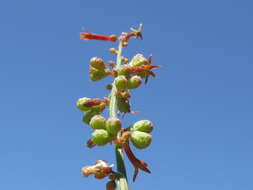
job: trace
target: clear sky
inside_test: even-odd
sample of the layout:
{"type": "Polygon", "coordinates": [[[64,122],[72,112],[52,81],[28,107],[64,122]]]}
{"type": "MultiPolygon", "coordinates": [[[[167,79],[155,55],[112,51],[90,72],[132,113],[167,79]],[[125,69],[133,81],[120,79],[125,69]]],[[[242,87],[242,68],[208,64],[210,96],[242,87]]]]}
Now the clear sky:
{"type": "MultiPolygon", "coordinates": [[[[162,189],[185,190],[253,190],[253,73],[253,29],[252,25],[253,15],[252,9],[253,3],[249,0],[214,0],[210,1],[196,0],[159,0],[153,1],[135,0],[122,1],[50,0],[8,0],[0,2],[0,83],[1,87],[0,100],[0,189],[7,190],[73,190],[103,189],[106,180],[97,181],[92,177],[84,179],[79,172],[82,166],[91,164],[98,159],[104,159],[111,163],[115,162],[113,147],[109,145],[92,149],[86,148],[85,143],[90,136],[91,130],[81,121],[82,113],[75,108],[76,99],[84,96],[93,97],[105,97],[108,93],[104,87],[111,79],[93,83],[88,80],[88,66],[90,57],[99,56],[107,60],[114,59],[106,50],[118,44],[94,41],[81,41],[78,34],[85,28],[92,32],[107,34],[119,34],[140,23],[144,25],[144,40],[132,40],[123,54],[130,59],[135,53],[142,52],[146,57],[152,52],[154,64],[162,65],[161,70],[156,70],[157,78],[151,79],[147,85],[133,91],[133,110],[140,110],[140,114],[126,116],[124,122],[125,126],[140,119],[151,119],[155,125],[152,145],[147,150],[133,150],[139,158],[147,161],[152,172],[151,175],[141,172],[135,183],[130,183],[131,189],[143,189],[147,190],[162,189]]],[[[133,174],[133,167],[126,161],[129,177],[133,174]]]]}

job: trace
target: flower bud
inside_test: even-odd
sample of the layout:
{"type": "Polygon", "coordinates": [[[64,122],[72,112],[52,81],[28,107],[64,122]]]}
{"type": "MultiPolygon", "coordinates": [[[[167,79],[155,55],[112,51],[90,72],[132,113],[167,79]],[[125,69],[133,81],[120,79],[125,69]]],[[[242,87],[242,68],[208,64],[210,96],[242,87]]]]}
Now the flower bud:
{"type": "Polygon", "coordinates": [[[97,57],[94,57],[90,59],[90,65],[95,68],[99,70],[103,70],[106,69],[106,65],[105,65],[103,60],[102,59],[97,57]]]}
{"type": "Polygon", "coordinates": [[[79,98],[76,104],[78,109],[80,109],[82,111],[86,111],[90,109],[89,107],[85,106],[85,102],[86,104],[90,99],[91,98],[84,97],[83,98],[79,98]]]}
{"type": "Polygon", "coordinates": [[[93,129],[106,129],[106,120],[103,116],[99,115],[96,115],[92,117],[89,124],[93,129]]]}
{"type": "Polygon", "coordinates": [[[83,117],[83,122],[89,124],[92,117],[98,114],[99,114],[99,112],[91,110],[90,110],[86,112],[83,117]]]}
{"type": "Polygon", "coordinates": [[[126,64],[127,63],[130,61],[126,58],[122,56],[121,59],[122,62],[126,64]]]}
{"type": "Polygon", "coordinates": [[[134,131],[139,131],[148,133],[152,132],[153,128],[153,125],[151,121],[147,120],[142,120],[135,122],[132,127],[131,130],[134,131]]]}
{"type": "Polygon", "coordinates": [[[118,51],[114,48],[109,48],[109,51],[113,54],[117,55],[118,53],[118,51]]]}
{"type": "Polygon", "coordinates": [[[111,181],[107,182],[106,186],[106,190],[116,190],[116,186],[117,188],[115,181],[111,181]]]}
{"type": "Polygon", "coordinates": [[[110,141],[110,137],[107,131],[102,129],[99,129],[95,130],[92,134],[92,140],[96,145],[101,146],[102,146],[106,144],[110,141]]]}
{"type": "Polygon", "coordinates": [[[130,63],[129,64],[129,65],[134,66],[140,66],[148,64],[148,62],[146,58],[141,54],[136,54],[132,59],[130,63]]]}
{"type": "Polygon", "coordinates": [[[118,132],[120,131],[121,127],[121,121],[119,119],[115,118],[111,117],[113,118],[109,118],[106,122],[106,129],[111,136],[111,137],[115,138],[116,137],[118,132]]]}
{"type": "Polygon", "coordinates": [[[126,90],[128,86],[128,82],[125,76],[119,76],[115,78],[115,85],[117,89],[121,91],[126,90]]]}
{"type": "Polygon", "coordinates": [[[149,146],[152,140],[152,136],[150,134],[143,132],[137,131],[133,131],[131,134],[131,140],[133,144],[136,148],[143,149],[149,146]]]}
{"type": "Polygon", "coordinates": [[[141,85],[142,81],[141,77],[136,75],[137,76],[132,76],[128,81],[128,89],[133,89],[137,88],[141,85]]]}

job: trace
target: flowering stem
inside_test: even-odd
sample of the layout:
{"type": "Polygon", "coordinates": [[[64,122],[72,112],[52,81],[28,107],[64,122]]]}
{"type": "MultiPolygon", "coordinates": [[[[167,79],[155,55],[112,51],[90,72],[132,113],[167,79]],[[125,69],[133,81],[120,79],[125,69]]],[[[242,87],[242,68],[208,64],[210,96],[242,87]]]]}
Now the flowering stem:
{"type": "MultiPolygon", "coordinates": [[[[129,190],[127,179],[127,176],[124,161],[122,148],[115,147],[116,156],[117,166],[117,170],[120,174],[120,176],[117,182],[119,190],[129,190]]],[[[116,93],[116,89],[115,82],[113,82],[113,84],[110,99],[110,104],[109,109],[110,117],[118,118],[117,117],[117,104],[116,93]]],[[[120,41],[118,49],[117,59],[116,68],[119,68],[121,64],[121,60],[122,54],[123,45],[121,41],[120,41]]]]}

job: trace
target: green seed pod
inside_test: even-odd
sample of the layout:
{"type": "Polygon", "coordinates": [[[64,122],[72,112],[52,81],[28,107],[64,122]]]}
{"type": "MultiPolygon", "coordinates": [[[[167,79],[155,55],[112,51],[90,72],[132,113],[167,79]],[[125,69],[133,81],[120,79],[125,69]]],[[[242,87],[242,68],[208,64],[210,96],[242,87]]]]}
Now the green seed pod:
{"type": "Polygon", "coordinates": [[[90,109],[90,108],[83,105],[86,103],[89,99],[90,101],[90,98],[85,97],[78,99],[78,100],[76,104],[78,109],[80,109],[82,111],[86,111],[90,109]]]}
{"type": "Polygon", "coordinates": [[[90,59],[90,65],[95,68],[99,70],[103,70],[106,69],[106,65],[105,65],[103,60],[102,59],[97,57],[94,57],[90,59]]]}
{"type": "Polygon", "coordinates": [[[83,122],[87,123],[88,124],[89,124],[92,117],[98,114],[99,114],[99,112],[91,110],[90,110],[86,112],[83,117],[83,122]]]}
{"type": "Polygon", "coordinates": [[[131,111],[130,107],[130,103],[129,103],[128,99],[120,98],[122,97],[117,97],[117,106],[120,112],[123,113],[130,113],[131,111]]]}
{"type": "Polygon", "coordinates": [[[108,70],[104,69],[106,70],[99,70],[93,67],[90,67],[89,74],[91,82],[92,81],[97,81],[102,79],[109,75],[108,70]]]}
{"type": "Polygon", "coordinates": [[[128,64],[131,66],[140,66],[148,64],[148,62],[146,58],[141,54],[136,54],[132,59],[130,63],[128,64]]]}
{"type": "Polygon", "coordinates": [[[152,136],[150,134],[143,132],[137,131],[133,131],[131,134],[131,140],[133,144],[136,148],[143,149],[149,146],[152,140],[152,136]]]}
{"type": "Polygon", "coordinates": [[[137,76],[132,76],[128,81],[128,89],[133,89],[137,88],[141,85],[142,81],[141,77],[136,75],[137,76]]]}
{"type": "Polygon", "coordinates": [[[121,91],[126,90],[128,86],[128,82],[125,76],[122,75],[115,78],[115,85],[117,89],[121,91]]]}
{"type": "Polygon", "coordinates": [[[108,132],[106,130],[100,129],[95,130],[92,134],[92,140],[96,145],[101,146],[105,145],[106,144],[110,141],[110,137],[108,132]]]}
{"type": "Polygon", "coordinates": [[[103,116],[99,115],[96,115],[92,117],[89,124],[93,129],[106,129],[106,120],[103,116]]]}
{"type": "Polygon", "coordinates": [[[152,132],[153,128],[153,125],[151,121],[147,120],[141,120],[136,122],[135,122],[131,128],[132,131],[137,131],[149,133],[152,132]]]}
{"type": "Polygon", "coordinates": [[[113,118],[109,118],[106,122],[106,129],[113,139],[114,138],[116,137],[118,132],[120,131],[121,127],[121,121],[119,119],[115,118],[111,117],[113,118]]]}

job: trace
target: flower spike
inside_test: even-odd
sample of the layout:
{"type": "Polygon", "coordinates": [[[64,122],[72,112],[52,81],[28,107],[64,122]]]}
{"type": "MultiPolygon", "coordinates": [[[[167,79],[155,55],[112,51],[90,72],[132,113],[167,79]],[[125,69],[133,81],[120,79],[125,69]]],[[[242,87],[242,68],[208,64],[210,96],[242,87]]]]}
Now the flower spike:
{"type": "Polygon", "coordinates": [[[104,98],[89,98],[87,97],[79,98],[76,104],[77,108],[83,113],[82,121],[88,125],[92,131],[90,139],[86,142],[87,148],[100,147],[106,145],[114,145],[116,154],[117,171],[112,170],[113,166],[102,160],[97,160],[94,165],[82,167],[82,174],[86,177],[92,175],[97,179],[109,178],[106,184],[106,190],[129,190],[126,168],[124,162],[124,156],[126,156],[134,167],[133,181],[135,181],[140,170],[147,173],[151,173],[146,162],[137,158],[131,149],[133,145],[138,149],[146,149],[152,142],[152,137],[151,133],[153,129],[153,123],[148,120],[140,120],[127,127],[122,120],[126,114],[134,114],[139,112],[132,111],[131,100],[132,96],[131,91],[140,87],[143,82],[147,83],[149,76],[155,77],[154,69],[161,66],[152,64],[152,54],[147,58],[139,52],[130,59],[126,58],[122,53],[124,48],[127,46],[130,39],[143,39],[142,30],[142,23],[137,29],[132,28],[127,32],[122,32],[119,36],[113,35],[103,35],[85,31],[80,33],[81,40],[98,40],[112,42],[119,41],[118,48],[110,48],[109,51],[117,59],[114,61],[105,61],[99,57],[91,57],[89,65],[89,79],[94,82],[99,81],[107,77],[112,77],[113,81],[106,86],[106,89],[111,91],[109,95],[104,98]],[[106,108],[110,109],[107,117],[103,117],[103,112],[106,108]]]}

